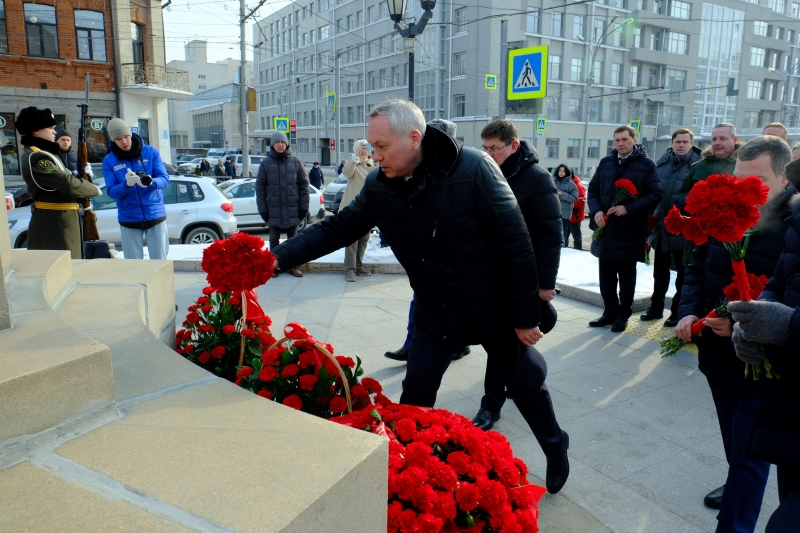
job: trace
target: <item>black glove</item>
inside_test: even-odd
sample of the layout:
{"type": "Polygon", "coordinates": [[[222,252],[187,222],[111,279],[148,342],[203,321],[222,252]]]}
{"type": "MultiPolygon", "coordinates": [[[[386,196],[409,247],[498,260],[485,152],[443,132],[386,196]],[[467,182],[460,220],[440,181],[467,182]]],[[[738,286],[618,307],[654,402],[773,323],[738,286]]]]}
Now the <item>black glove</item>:
{"type": "Polygon", "coordinates": [[[308,210],[300,210],[299,213],[299,219],[304,221],[308,214],[308,210]]]}
{"type": "Polygon", "coordinates": [[[268,213],[264,212],[260,212],[259,214],[262,219],[265,223],[268,223],[268,219],[269,219],[268,213]]]}

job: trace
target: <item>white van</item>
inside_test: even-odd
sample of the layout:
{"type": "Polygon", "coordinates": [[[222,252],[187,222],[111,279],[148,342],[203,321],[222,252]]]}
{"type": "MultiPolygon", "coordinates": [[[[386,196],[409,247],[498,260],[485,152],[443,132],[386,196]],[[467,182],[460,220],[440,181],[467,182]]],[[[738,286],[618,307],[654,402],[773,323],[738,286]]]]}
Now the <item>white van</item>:
{"type": "MultiPolygon", "coordinates": [[[[265,156],[250,155],[250,167],[249,171],[250,177],[256,177],[258,172],[258,168],[261,162],[264,160],[265,156]]],[[[237,178],[242,176],[242,154],[236,155],[230,155],[235,166],[237,178]],[[235,160],[233,159],[235,156],[235,160]]]]}

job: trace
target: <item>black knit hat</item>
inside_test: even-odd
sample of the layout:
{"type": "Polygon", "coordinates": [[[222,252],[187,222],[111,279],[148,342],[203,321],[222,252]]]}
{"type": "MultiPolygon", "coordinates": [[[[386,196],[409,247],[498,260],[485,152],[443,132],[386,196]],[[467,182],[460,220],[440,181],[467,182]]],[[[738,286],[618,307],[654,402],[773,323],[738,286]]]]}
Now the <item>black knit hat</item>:
{"type": "Polygon", "coordinates": [[[36,131],[55,126],[57,123],[50,108],[41,110],[34,107],[29,107],[20,111],[16,119],[16,129],[22,135],[29,135],[36,131]]]}
{"type": "Polygon", "coordinates": [[[60,138],[65,136],[70,138],[71,140],[71,134],[65,129],[61,129],[63,130],[59,130],[56,134],[55,141],[57,142],[60,138]]]}

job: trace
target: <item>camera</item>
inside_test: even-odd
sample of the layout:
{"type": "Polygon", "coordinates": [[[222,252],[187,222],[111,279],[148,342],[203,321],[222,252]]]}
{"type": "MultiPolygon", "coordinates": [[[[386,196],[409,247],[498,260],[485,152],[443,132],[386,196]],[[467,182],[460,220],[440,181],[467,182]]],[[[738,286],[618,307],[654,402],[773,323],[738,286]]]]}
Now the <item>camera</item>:
{"type": "Polygon", "coordinates": [[[142,184],[142,185],[147,186],[146,187],[151,185],[153,180],[152,181],[152,176],[149,175],[142,171],[137,171],[136,173],[139,177],[142,184]]]}

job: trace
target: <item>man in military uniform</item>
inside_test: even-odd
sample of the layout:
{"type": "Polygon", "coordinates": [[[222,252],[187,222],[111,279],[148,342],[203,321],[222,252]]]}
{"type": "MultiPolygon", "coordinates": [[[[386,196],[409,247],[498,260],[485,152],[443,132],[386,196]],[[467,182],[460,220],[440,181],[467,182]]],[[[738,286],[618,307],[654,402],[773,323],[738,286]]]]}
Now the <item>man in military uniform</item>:
{"type": "Polygon", "coordinates": [[[100,194],[100,190],[92,183],[77,178],[67,169],[59,155],[59,146],[55,141],[56,132],[54,128],[56,121],[50,109],[39,110],[35,107],[29,107],[22,110],[16,120],[16,127],[21,136],[21,144],[25,147],[22,160],[22,174],[34,203],[28,234],[28,249],[49,250],[69,250],[73,259],[81,259],[83,246],[81,234],[77,199],[94,197],[100,194]]]}

